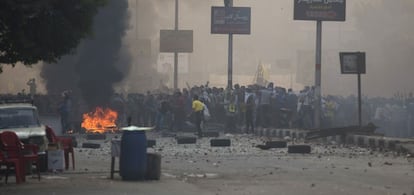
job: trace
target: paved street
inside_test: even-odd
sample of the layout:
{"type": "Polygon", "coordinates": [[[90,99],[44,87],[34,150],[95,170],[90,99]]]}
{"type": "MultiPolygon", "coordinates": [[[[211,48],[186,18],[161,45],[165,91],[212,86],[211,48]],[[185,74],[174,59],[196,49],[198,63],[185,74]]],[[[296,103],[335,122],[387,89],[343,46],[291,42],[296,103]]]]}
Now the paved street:
{"type": "MultiPolygon", "coordinates": [[[[404,194],[411,195],[414,191],[414,158],[404,155],[399,155],[393,152],[378,152],[352,146],[326,145],[312,144],[312,154],[288,154],[286,148],[278,149],[262,150],[254,146],[261,143],[268,138],[263,138],[247,135],[222,134],[221,137],[231,139],[232,147],[210,147],[210,138],[203,138],[195,144],[177,144],[175,139],[171,137],[162,137],[157,133],[151,132],[147,134],[148,139],[156,139],[157,145],[153,148],[149,148],[148,151],[160,153],[162,157],[162,175],[160,181],[130,182],[123,181],[117,173],[114,180],[109,180],[110,170],[110,140],[115,134],[108,135],[106,140],[86,140],[84,135],[78,135],[79,147],[85,142],[101,143],[101,148],[97,149],[77,148],[75,152],[76,164],[76,169],[65,171],[61,173],[44,173],[40,181],[29,176],[26,183],[19,185],[14,184],[14,177],[10,178],[10,184],[0,183],[0,194],[128,194],[376,194],[404,194]]],[[[116,160],[116,169],[119,165],[116,160]]]]}
{"type": "Polygon", "coordinates": [[[413,64],[414,42],[414,0],[111,0],[0,0],[0,195],[217,195],[414,195],[414,68],[413,64]],[[147,178],[156,171],[157,180],[131,181],[134,177],[147,178]],[[31,164],[42,170],[41,177],[32,169],[31,164]],[[70,161],[69,170],[63,170],[65,160],[70,161]],[[120,150],[114,156],[114,145],[120,150]],[[4,176],[10,172],[7,185],[4,176]]]}

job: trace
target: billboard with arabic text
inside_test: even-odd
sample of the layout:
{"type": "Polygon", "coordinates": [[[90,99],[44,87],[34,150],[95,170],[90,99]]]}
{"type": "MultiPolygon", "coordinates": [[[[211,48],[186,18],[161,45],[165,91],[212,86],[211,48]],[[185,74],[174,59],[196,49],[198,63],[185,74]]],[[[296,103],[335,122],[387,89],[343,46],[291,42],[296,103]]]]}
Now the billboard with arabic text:
{"type": "Polygon", "coordinates": [[[250,7],[212,7],[211,16],[211,33],[214,34],[250,34],[251,15],[251,11],[250,7]]]}
{"type": "Polygon", "coordinates": [[[346,11],[346,0],[294,0],[294,20],[309,20],[330,21],[345,21],[346,11]]]}

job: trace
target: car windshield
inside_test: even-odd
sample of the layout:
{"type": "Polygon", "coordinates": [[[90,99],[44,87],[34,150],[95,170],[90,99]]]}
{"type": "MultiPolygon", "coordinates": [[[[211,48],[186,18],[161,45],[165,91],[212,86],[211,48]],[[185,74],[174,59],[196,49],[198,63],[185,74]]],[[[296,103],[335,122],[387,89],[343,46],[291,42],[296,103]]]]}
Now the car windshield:
{"type": "Polygon", "coordinates": [[[4,109],[0,109],[0,129],[17,128],[40,126],[40,123],[35,109],[29,108],[8,108],[4,109]]]}

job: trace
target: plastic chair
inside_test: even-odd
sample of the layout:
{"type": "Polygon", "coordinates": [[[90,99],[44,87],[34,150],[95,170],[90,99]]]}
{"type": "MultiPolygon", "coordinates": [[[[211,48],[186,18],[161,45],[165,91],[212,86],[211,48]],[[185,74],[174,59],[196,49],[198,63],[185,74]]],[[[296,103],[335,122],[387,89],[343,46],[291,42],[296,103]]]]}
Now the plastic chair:
{"type": "MultiPolygon", "coordinates": [[[[3,153],[1,149],[0,150],[0,169],[1,171],[1,166],[6,164],[5,163],[5,161],[4,163],[5,158],[3,153]]],[[[2,177],[0,174],[0,179],[1,181],[2,177]]]]}
{"type": "Polygon", "coordinates": [[[73,143],[72,138],[67,137],[63,137],[57,136],[52,128],[48,126],[46,126],[46,135],[50,144],[55,144],[62,147],[64,151],[65,163],[65,169],[67,170],[69,167],[69,154],[71,154],[73,171],[75,168],[75,163],[74,154],[73,143]]]}
{"type": "Polygon", "coordinates": [[[31,144],[23,144],[19,139],[15,132],[6,131],[1,133],[0,134],[1,146],[4,153],[4,161],[7,167],[5,179],[6,184],[8,180],[8,176],[10,169],[10,167],[14,167],[15,172],[16,176],[16,183],[20,183],[25,181],[25,167],[26,163],[30,163],[30,165],[35,165],[36,167],[38,178],[40,181],[40,170],[39,168],[40,164],[37,152],[38,152],[38,146],[31,144]]]}
{"type": "Polygon", "coordinates": [[[6,177],[5,182],[7,185],[8,173],[10,171],[10,167],[14,167],[15,174],[16,178],[16,183],[19,184],[25,181],[24,174],[23,176],[23,171],[22,160],[17,158],[9,158],[5,157],[5,153],[2,153],[2,157],[3,156],[0,162],[0,166],[3,165],[4,165],[7,167],[6,172],[6,177]]]}

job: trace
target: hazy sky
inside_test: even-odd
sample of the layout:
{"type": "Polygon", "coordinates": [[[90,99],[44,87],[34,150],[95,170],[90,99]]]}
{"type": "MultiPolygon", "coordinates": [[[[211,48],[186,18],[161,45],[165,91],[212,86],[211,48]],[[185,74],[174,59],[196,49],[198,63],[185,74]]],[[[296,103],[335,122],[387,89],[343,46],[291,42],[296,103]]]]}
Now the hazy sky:
{"type": "MultiPolygon", "coordinates": [[[[391,96],[396,93],[414,91],[412,74],[414,70],[411,56],[414,52],[413,24],[414,4],[411,0],[347,0],[346,22],[323,22],[322,45],[322,94],[348,95],[357,93],[357,80],[356,75],[340,75],[339,51],[366,51],[367,63],[367,74],[362,75],[362,93],[371,96],[391,96]]],[[[260,62],[270,66],[269,74],[278,76],[271,77],[274,84],[286,87],[293,86],[294,90],[300,90],[303,85],[313,85],[316,30],[316,21],[293,21],[293,0],[234,0],[234,6],[246,6],[251,7],[251,35],[234,35],[233,44],[233,83],[250,84],[260,62]]],[[[171,81],[171,75],[155,75],[147,82],[139,81],[140,75],[156,72],[157,68],[159,39],[159,29],[174,29],[174,0],[130,0],[130,27],[124,40],[124,46],[130,53],[132,57],[132,68],[129,76],[116,88],[131,91],[143,91],[157,86],[161,78],[166,82],[171,81]]],[[[227,82],[227,35],[210,34],[211,6],[223,6],[223,0],[179,0],[179,29],[194,30],[194,52],[188,55],[188,73],[179,74],[179,87],[185,87],[186,81],[191,85],[204,84],[208,79],[212,84],[225,86],[227,82]]],[[[38,68],[27,69],[21,68],[10,69],[5,67],[4,73],[0,75],[0,92],[15,92],[28,87],[24,84],[30,77],[37,77],[38,68]]]]}

